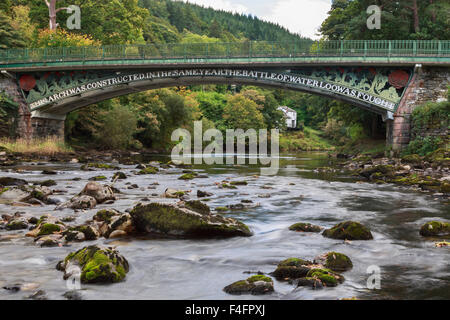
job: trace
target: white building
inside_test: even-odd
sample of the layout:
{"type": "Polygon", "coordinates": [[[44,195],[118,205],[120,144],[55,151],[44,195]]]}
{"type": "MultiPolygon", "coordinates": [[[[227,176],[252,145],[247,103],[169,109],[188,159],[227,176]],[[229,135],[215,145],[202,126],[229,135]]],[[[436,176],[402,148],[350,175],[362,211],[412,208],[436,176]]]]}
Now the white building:
{"type": "Polygon", "coordinates": [[[287,128],[291,129],[295,129],[297,125],[297,112],[294,110],[286,106],[281,106],[276,109],[283,112],[285,116],[287,128]]]}

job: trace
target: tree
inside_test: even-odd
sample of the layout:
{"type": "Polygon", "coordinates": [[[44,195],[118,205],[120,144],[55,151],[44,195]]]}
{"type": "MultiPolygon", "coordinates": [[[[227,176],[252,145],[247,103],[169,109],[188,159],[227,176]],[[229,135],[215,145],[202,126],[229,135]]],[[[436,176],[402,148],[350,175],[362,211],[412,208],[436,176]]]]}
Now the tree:
{"type": "Polygon", "coordinates": [[[0,10],[0,49],[12,48],[21,47],[25,47],[26,44],[22,37],[20,33],[13,28],[11,24],[11,19],[4,13],[0,10]]]}
{"type": "Polygon", "coordinates": [[[52,30],[56,30],[58,25],[56,19],[57,13],[63,10],[67,10],[67,8],[66,7],[56,8],[56,4],[58,0],[44,0],[44,1],[48,8],[49,12],[49,29],[52,30]]]}
{"type": "Polygon", "coordinates": [[[227,128],[232,129],[244,129],[242,130],[254,129],[256,130],[265,128],[264,118],[259,109],[258,105],[253,101],[247,98],[241,94],[237,94],[237,95],[230,97],[224,109],[223,118],[225,121],[227,128]]]}

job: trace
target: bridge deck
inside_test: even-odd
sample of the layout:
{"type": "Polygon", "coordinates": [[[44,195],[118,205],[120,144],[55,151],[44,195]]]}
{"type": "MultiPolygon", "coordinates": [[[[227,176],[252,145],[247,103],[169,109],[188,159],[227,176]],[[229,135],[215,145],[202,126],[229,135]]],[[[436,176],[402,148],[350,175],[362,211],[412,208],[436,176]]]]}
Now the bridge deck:
{"type": "Polygon", "coordinates": [[[208,43],[174,44],[133,45],[90,47],[50,48],[28,48],[0,50],[0,68],[13,71],[59,69],[121,67],[180,67],[197,65],[201,66],[248,65],[254,66],[262,65],[266,67],[271,64],[275,66],[285,65],[289,66],[307,64],[378,65],[412,65],[416,64],[433,65],[450,65],[450,41],[420,40],[415,41],[403,40],[379,40],[367,41],[363,40],[314,42],[305,40],[294,42],[256,42],[252,41],[235,43],[208,43]]]}

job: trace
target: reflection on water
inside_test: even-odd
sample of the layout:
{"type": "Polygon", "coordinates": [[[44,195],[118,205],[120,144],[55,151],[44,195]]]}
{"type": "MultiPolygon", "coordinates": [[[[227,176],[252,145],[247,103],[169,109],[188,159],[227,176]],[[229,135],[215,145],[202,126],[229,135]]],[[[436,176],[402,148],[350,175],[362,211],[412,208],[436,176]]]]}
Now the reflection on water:
{"type": "MultiPolygon", "coordinates": [[[[230,211],[223,214],[242,220],[254,231],[254,237],[219,240],[170,240],[154,239],[100,240],[89,242],[115,246],[129,261],[131,268],[125,282],[107,286],[83,285],[82,299],[337,299],[357,296],[362,298],[423,299],[450,299],[449,248],[434,248],[434,242],[420,237],[418,230],[423,223],[431,219],[450,220],[449,208],[428,195],[412,192],[397,186],[357,183],[344,173],[333,175],[315,172],[314,168],[333,166],[326,154],[305,153],[282,156],[279,174],[275,176],[258,176],[260,167],[253,165],[233,165],[194,166],[195,170],[207,174],[208,178],[180,182],[181,169],[169,169],[163,174],[144,176],[133,175],[134,166],[123,166],[122,170],[130,177],[115,184],[123,193],[114,205],[99,205],[96,209],[76,214],[76,223],[82,223],[92,217],[98,209],[110,207],[123,211],[133,206],[145,196],[159,202],[157,197],[150,198],[153,193],[162,194],[167,187],[192,190],[193,199],[198,188],[214,194],[207,203],[213,208],[239,203],[243,200],[250,200],[260,205],[250,209],[230,211]],[[354,268],[344,274],[346,281],[338,287],[315,290],[304,288],[295,289],[292,285],[275,281],[275,293],[267,296],[231,296],[224,293],[221,288],[235,281],[248,277],[247,271],[272,272],[279,261],[291,257],[311,258],[328,251],[342,252],[352,259],[354,268]],[[325,238],[319,234],[302,234],[289,231],[288,227],[295,222],[310,222],[328,228],[343,220],[356,220],[370,227],[374,235],[374,241],[352,241],[351,243],[325,238]],[[382,272],[381,290],[371,291],[366,288],[367,268],[372,265],[380,266],[382,272]],[[234,190],[220,189],[214,184],[227,178],[244,179],[249,183],[234,190]],[[139,185],[139,189],[126,189],[129,182],[139,185]],[[146,189],[154,182],[160,183],[155,190],[146,189]]],[[[24,232],[2,232],[0,243],[0,287],[16,283],[31,284],[46,292],[49,299],[61,299],[67,289],[61,273],[55,269],[56,263],[70,252],[82,247],[88,243],[74,244],[70,247],[54,248],[37,248],[31,239],[13,235],[24,232]]],[[[111,178],[114,171],[87,172],[78,170],[79,164],[53,164],[44,166],[60,171],[58,175],[51,177],[59,183],[55,188],[69,191],[57,197],[64,201],[79,192],[89,178],[100,174],[111,178]],[[72,181],[79,176],[82,181],[72,181]]],[[[53,206],[25,208],[0,205],[0,213],[27,211],[38,217],[46,213],[61,217],[74,214],[71,210],[53,211],[53,206]]],[[[20,175],[5,171],[4,176],[17,176],[28,181],[45,180],[46,176],[41,175],[42,166],[23,166],[28,172],[20,175]]],[[[0,299],[21,299],[35,291],[13,293],[0,289],[0,299]]],[[[155,156],[151,160],[167,161],[167,157],[155,156]]]]}

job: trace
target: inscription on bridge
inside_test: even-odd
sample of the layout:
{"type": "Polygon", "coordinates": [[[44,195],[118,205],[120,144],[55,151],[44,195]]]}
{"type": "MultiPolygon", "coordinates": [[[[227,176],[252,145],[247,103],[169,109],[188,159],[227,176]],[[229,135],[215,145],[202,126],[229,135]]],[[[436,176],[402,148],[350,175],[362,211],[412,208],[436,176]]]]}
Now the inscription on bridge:
{"type": "MultiPolygon", "coordinates": [[[[398,89],[402,90],[406,83],[401,84],[399,88],[395,88],[388,83],[387,75],[376,76],[370,81],[363,77],[356,79],[353,74],[347,71],[336,72],[326,76],[324,72],[320,71],[313,72],[301,70],[294,70],[286,72],[276,72],[260,70],[213,68],[193,69],[183,69],[160,71],[151,71],[121,74],[117,72],[110,72],[97,75],[91,72],[78,74],[74,72],[68,74],[62,73],[39,75],[22,75],[19,81],[22,89],[32,110],[36,110],[46,105],[55,104],[65,99],[93,91],[131,83],[166,79],[203,78],[214,78],[247,79],[264,82],[268,84],[273,83],[287,85],[308,91],[315,91],[338,95],[361,101],[376,108],[394,112],[402,95],[398,93],[398,89]]],[[[409,75],[403,71],[406,75],[402,82],[409,80],[409,75]]]]}

